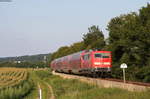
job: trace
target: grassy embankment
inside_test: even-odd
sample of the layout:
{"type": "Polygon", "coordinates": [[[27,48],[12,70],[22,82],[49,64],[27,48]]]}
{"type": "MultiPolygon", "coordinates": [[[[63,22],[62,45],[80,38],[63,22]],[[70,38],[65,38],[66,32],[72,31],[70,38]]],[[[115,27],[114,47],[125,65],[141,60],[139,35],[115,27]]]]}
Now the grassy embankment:
{"type": "Polygon", "coordinates": [[[37,71],[39,75],[38,75],[41,79],[44,78],[43,80],[46,82],[47,82],[52,86],[55,96],[56,99],[149,99],[150,95],[150,91],[144,92],[130,92],[125,90],[114,88],[98,88],[98,86],[92,85],[78,81],[79,80],[69,79],[64,79],[60,77],[52,75],[49,74],[49,72],[41,71],[37,71]]]}

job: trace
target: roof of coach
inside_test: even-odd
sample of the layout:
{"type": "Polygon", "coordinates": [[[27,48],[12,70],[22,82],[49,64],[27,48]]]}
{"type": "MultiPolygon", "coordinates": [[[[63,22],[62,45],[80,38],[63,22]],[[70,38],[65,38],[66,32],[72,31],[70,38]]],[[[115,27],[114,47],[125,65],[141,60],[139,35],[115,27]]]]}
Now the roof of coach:
{"type": "Polygon", "coordinates": [[[88,49],[90,50],[85,50],[81,51],[71,54],[58,58],[53,60],[53,61],[57,62],[62,60],[62,59],[67,57],[70,56],[79,55],[77,54],[81,55],[83,53],[95,52],[106,53],[111,53],[111,51],[102,51],[95,49],[97,50],[88,49]]]}
{"type": "Polygon", "coordinates": [[[111,53],[111,51],[92,51],[95,52],[106,53],[111,53]]]}

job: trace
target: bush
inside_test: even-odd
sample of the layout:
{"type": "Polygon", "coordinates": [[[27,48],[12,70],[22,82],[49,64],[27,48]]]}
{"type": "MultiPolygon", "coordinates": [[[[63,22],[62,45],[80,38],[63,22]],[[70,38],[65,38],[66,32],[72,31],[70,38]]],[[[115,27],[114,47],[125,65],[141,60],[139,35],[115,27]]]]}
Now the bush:
{"type": "Polygon", "coordinates": [[[46,71],[41,70],[37,70],[39,71],[36,71],[36,73],[41,79],[46,78],[52,75],[50,70],[44,70],[46,71]]]}
{"type": "Polygon", "coordinates": [[[146,66],[139,69],[139,70],[135,75],[136,79],[137,79],[143,82],[150,82],[150,75],[149,77],[150,73],[150,66],[146,66]]]}

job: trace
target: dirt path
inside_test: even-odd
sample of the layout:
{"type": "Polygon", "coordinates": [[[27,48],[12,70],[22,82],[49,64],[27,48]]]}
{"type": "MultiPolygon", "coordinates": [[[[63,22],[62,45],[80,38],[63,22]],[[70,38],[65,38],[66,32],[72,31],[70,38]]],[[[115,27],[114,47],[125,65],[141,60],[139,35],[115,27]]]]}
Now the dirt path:
{"type": "Polygon", "coordinates": [[[55,99],[55,98],[52,87],[46,82],[44,83],[47,84],[48,88],[49,88],[51,93],[51,97],[48,99],[55,99]]]}
{"type": "Polygon", "coordinates": [[[37,76],[35,72],[33,72],[32,75],[33,76],[35,81],[36,81],[37,89],[37,94],[38,94],[36,98],[36,99],[40,99],[40,96],[41,98],[42,99],[55,99],[55,97],[53,93],[52,87],[45,81],[40,79],[38,76],[38,74],[37,76]],[[45,90],[46,88],[47,90],[48,91],[45,90]],[[40,92],[41,89],[41,93],[40,92]],[[39,95],[41,94],[41,96],[39,95]]]}

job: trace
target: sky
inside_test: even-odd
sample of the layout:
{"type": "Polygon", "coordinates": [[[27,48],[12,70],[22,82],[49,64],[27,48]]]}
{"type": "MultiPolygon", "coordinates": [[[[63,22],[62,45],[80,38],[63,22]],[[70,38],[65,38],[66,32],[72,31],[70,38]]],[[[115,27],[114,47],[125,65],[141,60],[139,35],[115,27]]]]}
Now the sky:
{"type": "Polygon", "coordinates": [[[0,0],[0,53],[0,57],[18,56],[25,55],[31,55],[36,54],[51,53],[57,50],[59,47],[73,44],[73,43],[81,41],[84,34],[88,32],[88,27],[94,25],[98,25],[103,32],[106,38],[109,36],[108,31],[106,30],[108,22],[113,18],[122,14],[126,14],[132,12],[137,12],[142,7],[147,5],[150,0],[11,0],[11,2],[1,2],[6,0],[0,0]]]}

